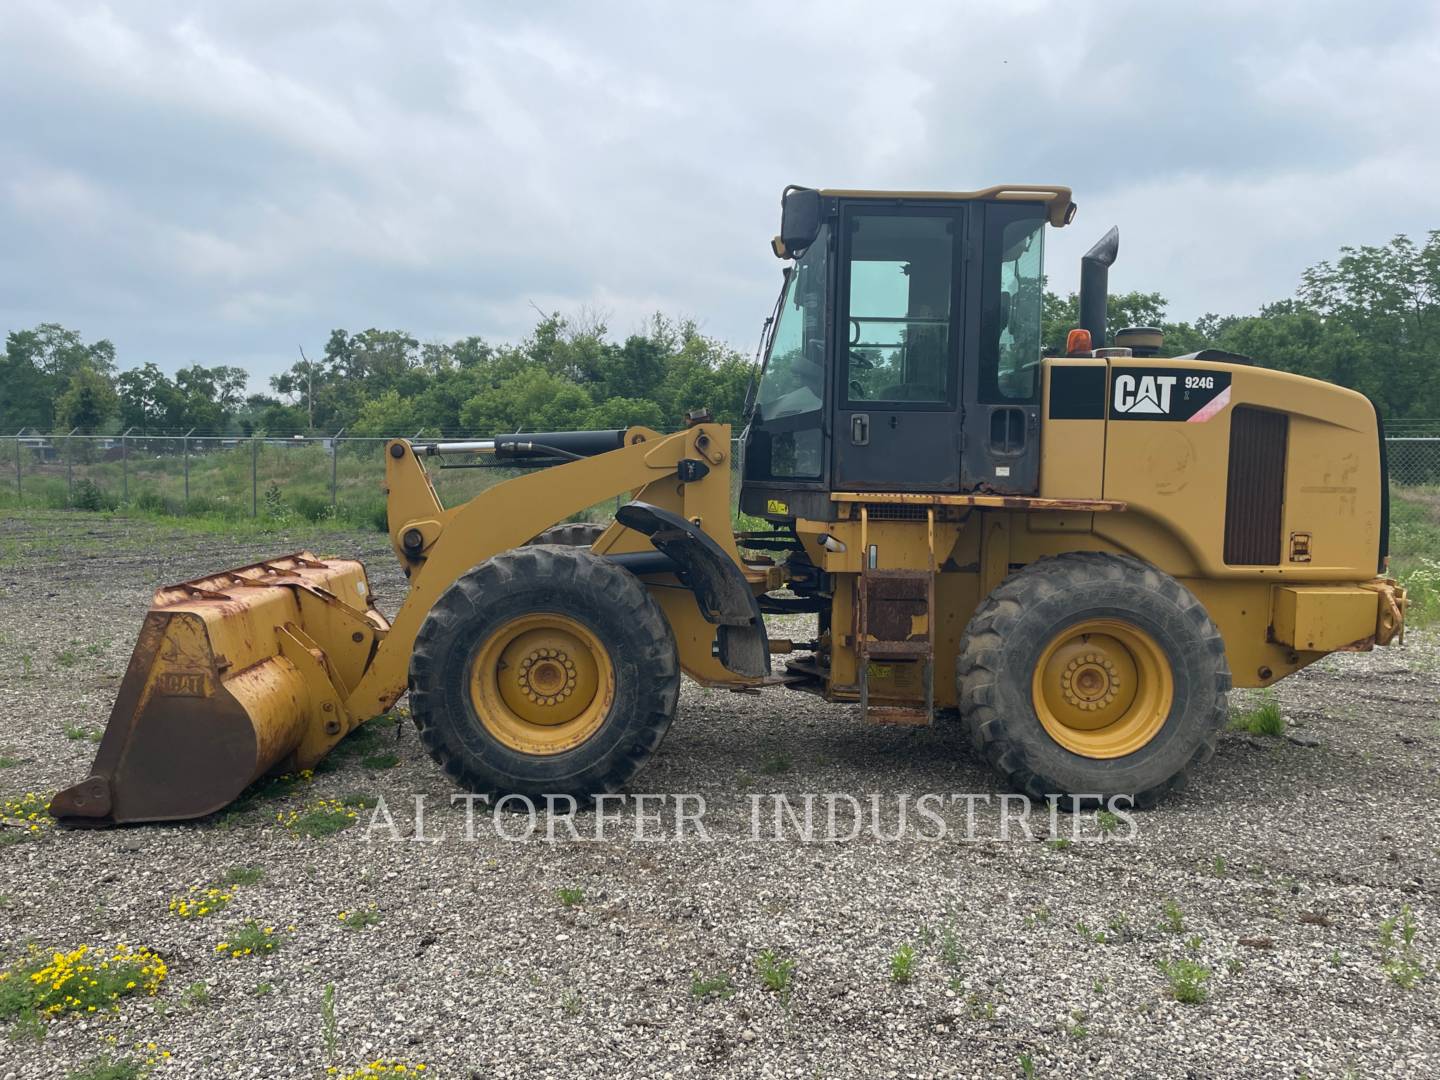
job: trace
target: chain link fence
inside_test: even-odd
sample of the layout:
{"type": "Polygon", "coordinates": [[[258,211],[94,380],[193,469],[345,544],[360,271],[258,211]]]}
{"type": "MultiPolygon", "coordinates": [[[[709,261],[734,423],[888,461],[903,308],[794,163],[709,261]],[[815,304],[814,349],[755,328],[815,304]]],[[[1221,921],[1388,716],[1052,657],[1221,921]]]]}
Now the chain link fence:
{"type": "MultiPolygon", "coordinates": [[[[0,505],[107,510],[133,508],[143,512],[239,519],[338,521],[384,529],[385,515],[383,438],[329,437],[150,436],[43,435],[22,433],[0,438],[0,446],[10,474],[8,484],[0,480],[0,505]]],[[[1440,487],[1440,421],[1392,422],[1385,438],[1390,480],[1398,487],[1440,487]]],[[[495,483],[520,474],[518,470],[503,467],[447,468],[431,464],[428,470],[445,505],[456,505],[495,483]]]]}
{"type": "MultiPolygon", "coordinates": [[[[143,435],[103,436],[18,434],[0,440],[9,477],[0,492],[0,505],[107,510],[129,508],[149,513],[243,519],[337,521],[383,529],[385,517],[383,438],[322,437],[160,436],[143,435]]],[[[520,474],[513,467],[437,468],[432,464],[429,471],[442,501],[453,506],[497,482],[520,474]]]]}

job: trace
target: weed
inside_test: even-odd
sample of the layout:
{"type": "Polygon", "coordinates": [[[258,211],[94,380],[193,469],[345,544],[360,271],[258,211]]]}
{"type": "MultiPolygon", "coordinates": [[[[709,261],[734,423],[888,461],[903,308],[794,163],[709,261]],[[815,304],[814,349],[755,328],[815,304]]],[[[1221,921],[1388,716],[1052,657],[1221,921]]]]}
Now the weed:
{"type": "Polygon", "coordinates": [[[193,919],[207,917],[225,909],[233,900],[237,891],[233,885],[226,887],[209,887],[203,889],[199,886],[192,886],[187,893],[172,898],[169,903],[169,910],[182,919],[193,919]]]}
{"type": "Polygon", "coordinates": [[[275,819],[294,835],[315,838],[321,838],[333,835],[353,825],[358,818],[357,809],[346,806],[341,800],[321,798],[301,809],[278,813],[275,819]]]}
{"type": "Polygon", "coordinates": [[[422,1077],[426,1074],[426,1065],[422,1063],[409,1063],[394,1059],[379,1059],[361,1066],[355,1070],[341,1073],[336,1069],[334,1074],[335,1080],[392,1080],[396,1076],[405,1076],[422,1077]]]}
{"type": "Polygon", "coordinates": [[[1244,968],[1243,962],[1237,958],[1231,957],[1226,960],[1226,970],[1228,974],[1233,975],[1239,974],[1244,968]]]}
{"type": "Polygon", "coordinates": [[[382,917],[375,906],[371,906],[353,911],[341,911],[338,915],[338,919],[343,926],[351,930],[361,930],[371,926],[377,925],[382,921],[382,917]]]}
{"type": "Polygon", "coordinates": [[[1096,812],[1096,819],[1097,825],[1103,835],[1109,835],[1115,832],[1119,825],[1119,817],[1111,811],[1103,809],[1096,812]]]}
{"type": "Polygon", "coordinates": [[[1028,1053],[1022,1053],[1019,1057],[1019,1064],[1022,1076],[1027,1080],[1034,1080],[1036,1074],[1036,1070],[1033,1059],[1028,1053]]]}
{"type": "Polygon", "coordinates": [[[952,927],[947,926],[942,930],[940,940],[940,952],[942,964],[950,970],[957,970],[961,965],[964,959],[965,953],[956,933],[952,927]]]}
{"type": "Polygon", "coordinates": [[[141,994],[156,995],[168,972],[164,960],[150,950],[120,945],[107,953],[84,944],[69,952],[43,952],[32,943],[27,957],[0,972],[0,1020],[33,1018],[38,1021],[72,1011],[86,1014],[117,1009],[120,998],[141,994]]]}
{"type": "Polygon", "coordinates": [[[1186,938],[1184,943],[1186,947],[1192,951],[1198,951],[1204,942],[1200,935],[1191,935],[1186,938]]]}
{"type": "Polygon", "coordinates": [[[1338,969],[1343,966],[1344,962],[1340,949],[1333,949],[1328,959],[1328,962],[1332,968],[1338,969]]]}
{"type": "Polygon", "coordinates": [[[1209,969],[1191,960],[1180,958],[1168,963],[1160,961],[1159,968],[1169,981],[1171,996],[1178,1002],[1189,1004],[1197,1004],[1206,1001],[1208,997],[1208,991],[1205,985],[1211,974],[1209,969]]]}
{"type": "Polygon", "coordinates": [[[322,1033],[327,1061],[335,1061],[338,1051],[338,1024],[335,1009],[335,989],[333,984],[326,984],[323,992],[321,1005],[322,1033]]]}
{"type": "Polygon", "coordinates": [[[86,740],[97,743],[101,740],[103,733],[98,729],[76,724],[66,724],[63,729],[64,736],[71,741],[79,741],[86,740]]]}
{"type": "Polygon", "coordinates": [[[268,982],[261,982],[256,985],[251,992],[254,997],[260,998],[268,996],[274,992],[274,986],[268,982]]]}
{"type": "Polygon", "coordinates": [[[378,797],[358,792],[352,792],[342,796],[341,803],[347,807],[357,809],[373,809],[378,803],[378,797]]]}
{"type": "Polygon", "coordinates": [[[1088,1014],[1084,1010],[1076,1009],[1071,1012],[1071,1022],[1066,1028],[1073,1039],[1080,1040],[1086,1038],[1089,1033],[1085,1022],[1088,1018],[1088,1014]]]}
{"type": "Polygon", "coordinates": [[[972,1019],[981,1020],[994,1020],[996,1013],[996,1007],[993,1001],[978,992],[971,992],[967,998],[967,1008],[972,1019]]]}
{"type": "Polygon", "coordinates": [[[393,768],[399,764],[400,758],[392,753],[378,753],[365,756],[361,761],[362,766],[371,770],[385,770],[393,768]]]}
{"type": "Polygon", "coordinates": [[[584,891],[577,887],[561,887],[556,890],[556,895],[564,907],[575,907],[584,903],[584,891]]]}
{"type": "Polygon", "coordinates": [[[1051,913],[1047,906],[1042,905],[1031,913],[1026,915],[1024,919],[1024,924],[1026,928],[1031,929],[1048,922],[1051,913]]]}
{"type": "Polygon", "coordinates": [[[0,754],[0,768],[9,768],[17,766],[23,763],[21,759],[6,755],[0,754]]]}
{"type": "Polygon", "coordinates": [[[1238,713],[1229,720],[1229,729],[1259,736],[1275,738],[1284,734],[1285,724],[1278,701],[1270,691],[1261,691],[1259,695],[1259,703],[1247,712],[1238,713]]]}
{"type": "Polygon", "coordinates": [[[1212,865],[1212,873],[1217,877],[1222,877],[1226,875],[1227,871],[1227,862],[1223,856],[1217,855],[1214,859],[1212,865]]]}
{"type": "Polygon", "coordinates": [[[1093,943],[1104,944],[1110,940],[1108,934],[1103,930],[1093,929],[1082,921],[1077,921],[1075,925],[1075,929],[1080,936],[1093,943]]]}
{"type": "Polygon", "coordinates": [[[578,992],[571,991],[566,994],[562,1000],[562,1011],[566,1016],[573,1017],[580,1015],[582,1008],[582,999],[578,992]]]}
{"type": "Polygon", "coordinates": [[[1050,850],[1059,852],[1067,850],[1073,846],[1073,841],[1067,838],[1053,838],[1046,841],[1046,845],[1050,850]]]}
{"type": "Polygon", "coordinates": [[[264,879],[265,873],[264,868],[238,865],[228,870],[221,880],[221,884],[225,886],[248,886],[257,884],[264,879]]]}
{"type": "Polygon", "coordinates": [[[62,667],[67,669],[73,667],[78,663],[80,658],[78,653],[72,649],[67,648],[57,653],[56,658],[57,663],[62,667]]]}
{"type": "Polygon", "coordinates": [[[916,960],[916,953],[913,947],[908,944],[902,944],[891,955],[889,959],[889,971],[892,982],[903,985],[909,983],[913,977],[916,960]]]}
{"type": "Polygon", "coordinates": [[[703,999],[713,994],[724,1000],[736,993],[728,974],[722,972],[717,974],[703,977],[697,972],[692,974],[692,978],[690,990],[691,996],[697,999],[703,999]]]}
{"type": "Polygon", "coordinates": [[[148,1072],[142,1063],[130,1057],[112,1058],[106,1054],[92,1059],[81,1068],[68,1074],[64,1080],[137,1080],[148,1072]]]}
{"type": "Polygon", "coordinates": [[[1162,920],[1161,927],[1171,933],[1178,934],[1184,931],[1183,913],[1178,904],[1172,899],[1167,899],[1162,908],[1162,920]]]}
{"type": "Polygon", "coordinates": [[[767,775],[776,775],[789,772],[793,764],[789,755],[784,753],[778,753],[765,758],[760,767],[760,773],[767,775]]]}
{"type": "Polygon", "coordinates": [[[184,1005],[194,1008],[207,1005],[212,1001],[212,996],[207,985],[204,981],[196,981],[189,986],[181,993],[181,1000],[184,1005]]]}
{"type": "Polygon", "coordinates": [[[247,921],[242,927],[217,944],[215,950],[218,954],[236,959],[258,953],[271,953],[280,947],[281,939],[276,935],[274,927],[262,927],[253,919],[247,921]]]}
{"type": "MultiPolygon", "coordinates": [[[[6,798],[0,801],[0,817],[12,823],[23,827],[24,834],[37,834],[54,825],[54,820],[48,812],[49,798],[34,792],[28,792],[19,797],[6,798]]],[[[0,836],[17,836],[12,833],[0,833],[0,836]]]]}
{"type": "Polygon", "coordinates": [[[1379,949],[1383,968],[1392,981],[1403,989],[1410,989],[1424,977],[1425,973],[1414,944],[1418,931],[1418,925],[1409,906],[1405,905],[1398,914],[1388,917],[1382,921],[1379,932],[1379,949]]]}
{"type": "Polygon", "coordinates": [[[797,962],[790,958],[781,956],[772,949],[764,949],[756,959],[756,965],[763,985],[767,990],[788,996],[797,962]]]}

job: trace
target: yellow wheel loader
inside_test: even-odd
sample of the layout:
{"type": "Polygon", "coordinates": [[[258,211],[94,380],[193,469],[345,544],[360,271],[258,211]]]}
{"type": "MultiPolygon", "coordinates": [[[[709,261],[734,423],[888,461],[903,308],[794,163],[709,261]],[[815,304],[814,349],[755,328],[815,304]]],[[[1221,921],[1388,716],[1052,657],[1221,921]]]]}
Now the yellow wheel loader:
{"type": "Polygon", "coordinates": [[[146,619],[89,778],[55,796],[51,812],[67,822],[97,824],[196,817],[220,809],[265,773],[313,766],[350,731],[406,694],[425,747],[456,782],[475,793],[588,796],[629,784],[673,722],[682,672],[703,685],[800,691],[857,706],[865,722],[926,726],[957,711],[980,755],[1027,795],[1129,796],[1145,807],[1180,785],[1212,753],[1231,686],[1265,687],[1330,652],[1388,644],[1403,631],[1405,592],[1387,577],[1387,488],[1380,418],[1361,394],[1212,351],[1166,358],[1158,330],[1128,327],[1106,339],[1106,278],[1119,242],[1113,229],[1083,259],[1079,321],[1061,356],[1041,350],[1044,230],[1069,224],[1075,210],[1067,187],[1002,186],[958,193],[786,189],[774,250],[787,264],[737,462],[729,428],[699,413],[685,429],[531,433],[464,442],[386,445],[389,535],[410,589],[392,623],[375,610],[359,563],[300,553],[160,590],[146,619]],[[528,469],[454,508],[441,505],[425,468],[482,460],[528,469]],[[767,613],[813,613],[814,641],[771,640],[767,613]],[[611,496],[623,499],[611,525],[558,525],[611,496]],[[737,535],[732,527],[735,471],[740,509],[771,527],[737,535]]]}

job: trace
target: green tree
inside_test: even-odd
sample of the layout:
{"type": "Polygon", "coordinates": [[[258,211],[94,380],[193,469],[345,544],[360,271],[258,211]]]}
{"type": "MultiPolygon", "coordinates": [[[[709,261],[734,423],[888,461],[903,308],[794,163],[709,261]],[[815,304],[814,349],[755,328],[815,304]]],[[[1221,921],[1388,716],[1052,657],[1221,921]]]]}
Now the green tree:
{"type": "Polygon", "coordinates": [[[80,434],[94,434],[116,413],[118,405],[117,393],[110,379],[93,368],[80,366],[71,376],[68,387],[55,404],[56,421],[60,430],[78,429],[80,434]]]}

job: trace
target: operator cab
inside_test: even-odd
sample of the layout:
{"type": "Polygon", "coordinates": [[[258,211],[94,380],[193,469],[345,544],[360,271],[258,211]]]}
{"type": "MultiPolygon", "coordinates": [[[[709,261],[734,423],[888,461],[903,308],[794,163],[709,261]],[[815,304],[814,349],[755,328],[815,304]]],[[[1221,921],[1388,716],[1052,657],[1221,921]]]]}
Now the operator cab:
{"type": "Polygon", "coordinates": [[[1068,187],[1004,186],[961,193],[897,193],[786,188],[781,233],[772,244],[777,255],[790,259],[746,433],[741,508],[768,517],[833,519],[830,491],[1035,493],[1037,489],[1044,225],[1065,225],[1075,213],[1068,187]]]}

